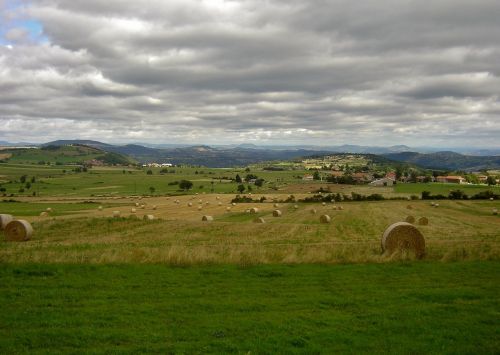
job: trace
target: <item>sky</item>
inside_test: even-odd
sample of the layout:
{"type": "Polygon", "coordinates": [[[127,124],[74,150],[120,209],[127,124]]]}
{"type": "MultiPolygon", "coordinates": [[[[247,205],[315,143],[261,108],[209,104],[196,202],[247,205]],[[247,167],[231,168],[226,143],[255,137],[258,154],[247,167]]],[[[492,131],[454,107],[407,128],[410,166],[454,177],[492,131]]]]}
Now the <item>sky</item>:
{"type": "Polygon", "coordinates": [[[93,139],[111,143],[148,142],[155,143],[226,144],[230,143],[324,145],[353,144],[387,146],[402,144],[413,146],[500,148],[500,0],[391,0],[369,1],[335,0],[151,0],[147,1],[127,0],[40,0],[34,1],[0,0],[0,139],[13,142],[25,141],[38,143],[58,139],[93,139]]]}

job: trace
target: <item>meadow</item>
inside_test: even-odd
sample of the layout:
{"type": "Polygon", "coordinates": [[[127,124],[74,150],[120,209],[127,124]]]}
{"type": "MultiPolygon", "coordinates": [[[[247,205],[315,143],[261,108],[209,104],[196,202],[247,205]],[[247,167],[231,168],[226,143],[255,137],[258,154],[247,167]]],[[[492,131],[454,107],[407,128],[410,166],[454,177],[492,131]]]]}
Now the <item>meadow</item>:
{"type": "Polygon", "coordinates": [[[94,168],[82,174],[70,170],[75,167],[0,164],[0,176],[6,189],[0,210],[31,222],[35,231],[32,240],[22,243],[0,242],[0,299],[6,311],[0,313],[0,353],[249,353],[495,353],[499,347],[500,216],[491,214],[494,208],[500,209],[500,200],[440,200],[437,208],[422,200],[405,200],[425,190],[445,194],[446,189],[464,188],[468,195],[489,189],[498,192],[498,187],[433,184],[399,184],[394,187],[372,187],[364,185],[338,185],[301,181],[304,171],[246,171],[242,169],[169,168],[166,174],[157,169],[109,168],[94,168]],[[421,261],[406,253],[382,254],[380,241],[386,226],[410,216],[429,218],[429,225],[417,227],[425,237],[426,255],[421,261]],[[321,188],[337,193],[380,194],[400,200],[319,203],[280,203],[292,194],[299,200],[321,188]],[[238,184],[222,178],[251,173],[272,182],[245,195],[256,200],[265,197],[264,202],[232,203],[238,184]],[[185,192],[169,183],[183,179],[192,180],[195,188],[185,192]],[[17,193],[22,175],[34,180],[29,192],[17,193]],[[332,216],[329,225],[318,222],[321,214],[332,216]],[[213,222],[202,222],[203,215],[213,216],[213,222]],[[264,224],[253,223],[256,216],[266,219],[264,224]],[[150,213],[156,217],[151,222],[142,218],[150,213]],[[276,208],[282,212],[281,218],[271,215],[276,208]],[[39,215],[49,207],[53,210],[46,216],[39,215]],[[120,211],[120,218],[113,218],[113,211],[120,211]]]}

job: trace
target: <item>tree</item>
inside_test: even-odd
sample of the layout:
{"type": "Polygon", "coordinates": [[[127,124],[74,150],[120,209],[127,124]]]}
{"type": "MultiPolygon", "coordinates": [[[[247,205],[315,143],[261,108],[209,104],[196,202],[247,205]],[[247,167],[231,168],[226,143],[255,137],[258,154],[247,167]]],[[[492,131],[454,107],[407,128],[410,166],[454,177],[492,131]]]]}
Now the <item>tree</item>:
{"type": "Polygon", "coordinates": [[[149,188],[151,194],[154,194],[155,190],[155,187],[151,186],[149,188]]]}
{"type": "Polygon", "coordinates": [[[243,193],[245,189],[245,186],[243,184],[239,184],[237,188],[238,192],[243,193]]]}
{"type": "Polygon", "coordinates": [[[147,175],[152,175],[153,173],[151,169],[150,168],[147,172],[147,175]]]}
{"type": "Polygon", "coordinates": [[[193,187],[193,183],[191,181],[187,180],[181,180],[179,183],[179,187],[182,189],[187,191],[193,187]]]}
{"type": "Polygon", "coordinates": [[[256,179],[255,184],[255,186],[260,187],[262,187],[264,182],[264,179],[256,179]]]}
{"type": "Polygon", "coordinates": [[[315,180],[319,180],[321,179],[320,175],[318,171],[315,171],[313,175],[313,179],[315,180]]]}
{"type": "Polygon", "coordinates": [[[20,182],[24,184],[26,181],[27,175],[22,175],[20,178],[20,182]]]}
{"type": "Polygon", "coordinates": [[[486,181],[489,186],[494,185],[496,185],[496,181],[494,177],[492,176],[488,176],[486,181]]]}
{"type": "Polygon", "coordinates": [[[237,183],[241,184],[242,182],[242,180],[240,176],[239,175],[238,173],[235,178],[236,183],[237,183]]]}

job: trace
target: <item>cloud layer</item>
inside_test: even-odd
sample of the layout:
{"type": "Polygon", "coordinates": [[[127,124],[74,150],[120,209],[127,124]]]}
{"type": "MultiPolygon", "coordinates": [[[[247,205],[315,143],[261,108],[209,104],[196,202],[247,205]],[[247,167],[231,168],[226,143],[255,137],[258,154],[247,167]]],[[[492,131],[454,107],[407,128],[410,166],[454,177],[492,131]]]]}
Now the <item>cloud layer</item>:
{"type": "Polygon", "coordinates": [[[76,1],[44,0],[23,3],[0,0],[0,35],[0,139],[15,141],[44,141],[60,138],[91,138],[115,143],[135,141],[162,143],[282,143],[391,145],[396,144],[447,146],[500,146],[500,5],[497,0],[442,0],[433,2],[390,0],[367,2],[344,0],[329,1],[227,0],[76,1]]]}

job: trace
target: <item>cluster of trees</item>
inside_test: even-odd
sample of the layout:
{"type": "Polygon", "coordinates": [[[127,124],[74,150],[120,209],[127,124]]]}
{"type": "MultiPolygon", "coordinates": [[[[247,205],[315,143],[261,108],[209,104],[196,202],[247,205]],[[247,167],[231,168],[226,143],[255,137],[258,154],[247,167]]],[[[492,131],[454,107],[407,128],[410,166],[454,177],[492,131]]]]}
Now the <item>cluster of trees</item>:
{"type": "Polygon", "coordinates": [[[480,199],[489,199],[491,198],[496,199],[500,199],[500,195],[493,192],[489,190],[480,192],[469,197],[464,191],[458,189],[456,190],[452,190],[448,195],[444,195],[440,194],[433,195],[428,191],[423,191],[421,194],[421,200],[437,200],[446,199],[457,200],[480,199]]]}

